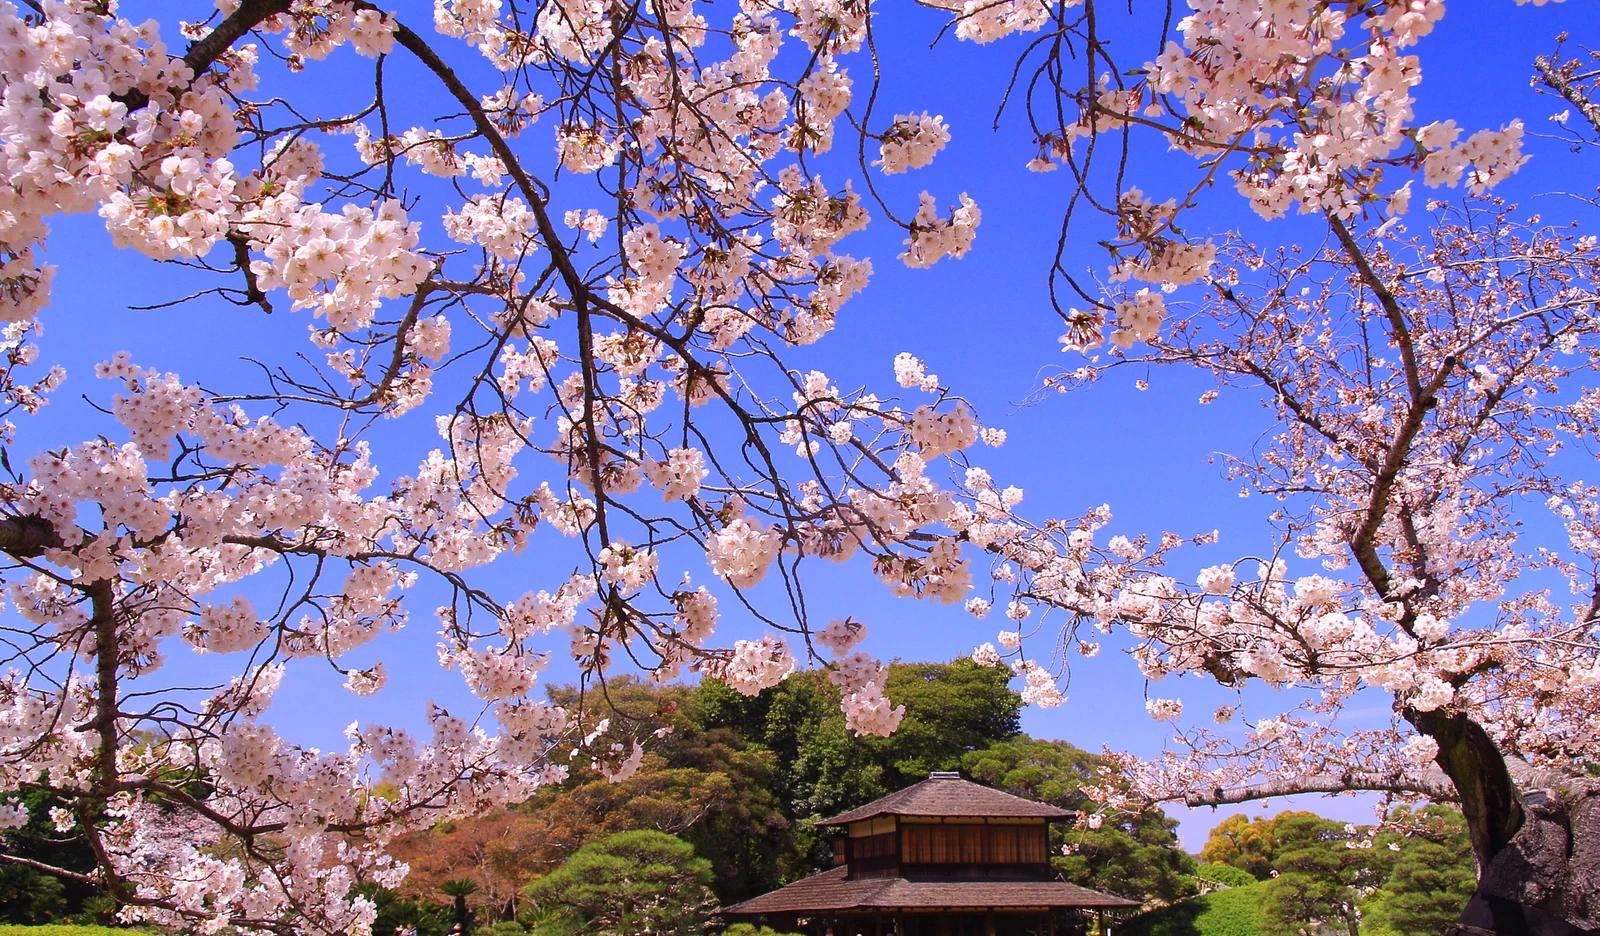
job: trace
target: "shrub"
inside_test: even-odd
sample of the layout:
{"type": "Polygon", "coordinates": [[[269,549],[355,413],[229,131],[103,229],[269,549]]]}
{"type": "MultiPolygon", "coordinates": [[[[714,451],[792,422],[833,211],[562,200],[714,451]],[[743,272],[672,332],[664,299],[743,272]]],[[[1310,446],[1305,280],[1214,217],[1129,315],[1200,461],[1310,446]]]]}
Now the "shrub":
{"type": "Polygon", "coordinates": [[[1201,864],[1196,869],[1195,876],[1205,881],[1231,888],[1236,887],[1246,887],[1257,883],[1257,879],[1250,873],[1242,869],[1223,864],[1201,864]]]}

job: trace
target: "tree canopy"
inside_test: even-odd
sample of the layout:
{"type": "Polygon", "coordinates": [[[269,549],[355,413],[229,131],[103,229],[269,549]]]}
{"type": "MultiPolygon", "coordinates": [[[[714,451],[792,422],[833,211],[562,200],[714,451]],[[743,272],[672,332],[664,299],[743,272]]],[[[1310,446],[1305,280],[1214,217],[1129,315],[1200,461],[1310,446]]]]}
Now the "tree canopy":
{"type": "Polygon", "coordinates": [[[1386,880],[1363,902],[1363,929],[1372,936],[1421,936],[1441,932],[1458,917],[1476,889],[1476,869],[1471,857],[1466,825],[1458,810],[1432,805],[1401,819],[1409,834],[1403,837],[1392,834],[1379,837],[1380,856],[1392,847],[1396,850],[1386,880]]]}
{"type": "Polygon", "coordinates": [[[560,868],[526,887],[530,915],[537,936],[652,936],[708,931],[716,901],[707,886],[712,875],[709,862],[695,856],[693,846],[671,835],[647,830],[623,832],[579,848],[560,868]]]}

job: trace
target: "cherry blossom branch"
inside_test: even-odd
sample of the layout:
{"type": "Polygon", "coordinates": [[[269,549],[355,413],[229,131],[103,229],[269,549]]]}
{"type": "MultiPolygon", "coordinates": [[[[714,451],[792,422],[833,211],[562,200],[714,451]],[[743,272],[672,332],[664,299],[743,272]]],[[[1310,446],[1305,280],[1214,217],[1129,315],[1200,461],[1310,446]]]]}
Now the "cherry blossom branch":
{"type": "Polygon", "coordinates": [[[1353,792],[1380,792],[1421,795],[1437,802],[1457,802],[1460,797],[1449,777],[1440,771],[1375,773],[1355,771],[1349,771],[1339,774],[1321,774],[1279,779],[1236,787],[1192,791],[1184,795],[1183,802],[1190,807],[1230,805],[1290,795],[1315,793],[1334,794],[1353,792]]]}
{"type": "Polygon", "coordinates": [[[1558,65],[1552,57],[1541,55],[1534,59],[1534,67],[1542,84],[1571,104],[1590,125],[1596,134],[1600,134],[1600,102],[1590,96],[1593,92],[1593,80],[1587,89],[1582,86],[1582,78],[1576,74],[1576,69],[1565,65],[1558,65]]]}

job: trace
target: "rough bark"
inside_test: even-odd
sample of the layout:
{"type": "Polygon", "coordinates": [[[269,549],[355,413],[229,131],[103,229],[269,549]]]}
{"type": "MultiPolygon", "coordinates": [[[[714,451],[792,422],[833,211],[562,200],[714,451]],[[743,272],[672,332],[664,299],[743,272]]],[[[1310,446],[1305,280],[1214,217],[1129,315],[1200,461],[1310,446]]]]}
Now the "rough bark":
{"type": "Polygon", "coordinates": [[[1451,780],[1468,827],[1474,851],[1480,868],[1487,867],[1491,860],[1510,843],[1523,824],[1523,811],[1517,788],[1503,754],[1485,730],[1466,715],[1409,710],[1403,713],[1418,731],[1433,738],[1439,744],[1438,765],[1451,780]]]}
{"type": "Polygon", "coordinates": [[[1480,871],[1478,892],[1462,917],[1463,932],[1495,933],[1501,936],[1563,936],[1600,929],[1600,781],[1532,769],[1518,758],[1507,758],[1484,729],[1465,714],[1406,711],[1405,716],[1415,727],[1439,742],[1438,766],[1450,777],[1467,823],[1480,871]]]}
{"type": "Polygon", "coordinates": [[[1532,934],[1551,936],[1600,931],[1600,780],[1572,778],[1544,788],[1522,790],[1521,799],[1525,821],[1515,836],[1482,868],[1477,895],[1462,917],[1460,933],[1532,934]]]}

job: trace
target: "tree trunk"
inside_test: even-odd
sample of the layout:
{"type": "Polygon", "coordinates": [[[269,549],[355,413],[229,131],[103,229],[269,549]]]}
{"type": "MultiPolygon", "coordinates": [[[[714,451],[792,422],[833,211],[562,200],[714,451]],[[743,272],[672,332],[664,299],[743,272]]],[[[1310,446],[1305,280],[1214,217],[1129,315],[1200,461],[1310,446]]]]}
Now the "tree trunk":
{"type": "Polygon", "coordinates": [[[1409,711],[1404,714],[1418,730],[1437,740],[1441,748],[1436,761],[1456,786],[1480,870],[1478,889],[1452,933],[1506,936],[1569,936],[1600,931],[1600,779],[1563,775],[1553,771],[1534,770],[1519,760],[1508,761],[1482,727],[1464,715],[1409,711]]]}
{"type": "Polygon", "coordinates": [[[1498,934],[1534,934],[1538,936],[1568,936],[1588,932],[1600,932],[1600,781],[1575,778],[1546,787],[1522,790],[1525,822],[1514,838],[1483,867],[1477,892],[1460,920],[1465,926],[1498,934]]]}

